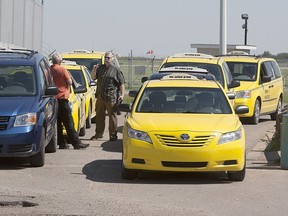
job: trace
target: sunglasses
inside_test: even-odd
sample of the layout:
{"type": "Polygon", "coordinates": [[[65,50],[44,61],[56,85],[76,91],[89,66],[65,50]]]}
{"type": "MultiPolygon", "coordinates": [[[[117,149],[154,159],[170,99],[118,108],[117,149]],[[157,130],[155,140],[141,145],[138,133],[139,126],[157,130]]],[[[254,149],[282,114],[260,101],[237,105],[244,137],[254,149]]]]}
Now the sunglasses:
{"type": "Polygon", "coordinates": [[[105,59],[111,59],[112,57],[105,56],[105,59]]]}

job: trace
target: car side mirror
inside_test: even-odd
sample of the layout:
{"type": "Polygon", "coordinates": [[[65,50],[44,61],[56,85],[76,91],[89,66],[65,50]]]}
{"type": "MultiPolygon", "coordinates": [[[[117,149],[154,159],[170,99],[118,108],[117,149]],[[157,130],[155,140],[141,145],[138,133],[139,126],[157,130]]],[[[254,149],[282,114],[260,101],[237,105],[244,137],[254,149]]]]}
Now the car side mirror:
{"type": "Polygon", "coordinates": [[[130,91],[129,92],[129,97],[134,97],[134,99],[137,95],[138,91],[132,90],[130,91]]]}
{"type": "Polygon", "coordinates": [[[230,101],[231,100],[235,99],[235,94],[233,92],[230,92],[226,93],[230,101]]]}
{"type": "Polygon", "coordinates": [[[237,106],[235,109],[235,113],[238,114],[244,114],[249,112],[249,107],[245,105],[239,105],[241,106],[237,106]]]}
{"type": "Polygon", "coordinates": [[[58,89],[56,86],[52,86],[48,87],[45,91],[45,94],[46,96],[57,95],[59,90],[58,89]]]}
{"type": "Polygon", "coordinates": [[[239,80],[232,80],[232,81],[228,86],[229,90],[231,88],[235,88],[240,86],[241,85],[239,80]]]}
{"type": "Polygon", "coordinates": [[[148,77],[142,77],[141,80],[142,84],[143,83],[148,80],[148,77]]]}
{"type": "Polygon", "coordinates": [[[261,80],[262,83],[266,83],[271,81],[271,77],[270,76],[266,76],[266,75],[262,77],[261,80]]]}
{"type": "Polygon", "coordinates": [[[119,111],[124,112],[131,112],[131,108],[130,104],[121,103],[123,104],[118,104],[117,106],[119,111]]]}
{"type": "Polygon", "coordinates": [[[87,88],[84,86],[79,86],[76,88],[74,88],[74,93],[76,94],[83,93],[87,92],[87,88]]]}

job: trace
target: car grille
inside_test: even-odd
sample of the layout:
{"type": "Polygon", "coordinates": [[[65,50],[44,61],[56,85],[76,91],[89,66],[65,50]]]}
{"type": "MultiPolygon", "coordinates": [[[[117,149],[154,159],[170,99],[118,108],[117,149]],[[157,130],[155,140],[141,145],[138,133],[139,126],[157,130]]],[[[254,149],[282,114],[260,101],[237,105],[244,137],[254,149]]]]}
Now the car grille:
{"type": "Polygon", "coordinates": [[[177,137],[169,135],[155,134],[158,140],[164,145],[174,147],[201,147],[209,145],[214,138],[216,136],[212,135],[198,136],[194,136],[193,138],[186,141],[178,139],[177,137]]]}
{"type": "Polygon", "coordinates": [[[188,168],[201,168],[206,167],[208,163],[206,162],[178,162],[166,161],[162,161],[162,165],[165,167],[171,167],[188,168]]]}
{"type": "Polygon", "coordinates": [[[0,116],[0,132],[2,130],[6,130],[7,126],[9,122],[9,117],[5,116],[0,116]]]}
{"type": "MultiPolygon", "coordinates": [[[[21,153],[30,152],[32,149],[32,145],[30,144],[23,145],[21,144],[17,144],[15,145],[9,145],[7,151],[7,153],[21,153]]],[[[0,153],[2,153],[3,149],[3,145],[0,145],[0,153]]]]}

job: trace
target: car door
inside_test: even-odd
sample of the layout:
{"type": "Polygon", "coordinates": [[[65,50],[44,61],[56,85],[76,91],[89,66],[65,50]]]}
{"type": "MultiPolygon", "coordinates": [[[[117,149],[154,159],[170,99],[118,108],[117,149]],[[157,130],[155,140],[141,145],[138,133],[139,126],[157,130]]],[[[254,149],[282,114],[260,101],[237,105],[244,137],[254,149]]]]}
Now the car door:
{"type": "Polygon", "coordinates": [[[92,110],[91,116],[92,118],[96,116],[96,108],[95,110],[96,104],[96,92],[97,88],[96,83],[91,77],[90,71],[85,67],[86,78],[88,79],[88,83],[91,89],[92,93],[91,100],[92,98],[92,102],[91,106],[92,108],[91,112],[92,110]]]}
{"type": "Polygon", "coordinates": [[[44,58],[40,61],[39,68],[40,74],[41,92],[42,90],[41,106],[44,113],[45,119],[47,123],[46,140],[50,140],[53,135],[54,135],[57,122],[58,105],[57,101],[54,96],[48,95],[50,96],[45,96],[45,90],[49,87],[55,86],[50,70],[47,60],[44,58]]]}
{"type": "Polygon", "coordinates": [[[263,89],[261,98],[262,100],[261,113],[271,112],[274,108],[273,109],[273,104],[274,104],[276,99],[275,92],[275,74],[274,76],[272,65],[270,61],[266,61],[261,63],[260,80],[261,84],[263,89]],[[271,81],[267,82],[263,82],[263,76],[267,76],[271,78],[271,81]]]}

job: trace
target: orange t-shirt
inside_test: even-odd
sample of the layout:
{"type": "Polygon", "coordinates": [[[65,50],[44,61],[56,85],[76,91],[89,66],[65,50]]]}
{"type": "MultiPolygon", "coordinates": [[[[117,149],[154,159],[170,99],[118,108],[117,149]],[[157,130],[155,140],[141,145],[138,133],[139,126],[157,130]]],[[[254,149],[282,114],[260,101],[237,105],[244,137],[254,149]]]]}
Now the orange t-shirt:
{"type": "Polygon", "coordinates": [[[63,67],[57,64],[53,64],[51,67],[51,73],[53,77],[56,87],[58,87],[59,91],[57,95],[56,96],[57,99],[68,99],[70,94],[70,87],[67,82],[67,80],[71,79],[71,77],[68,71],[63,67]]]}

